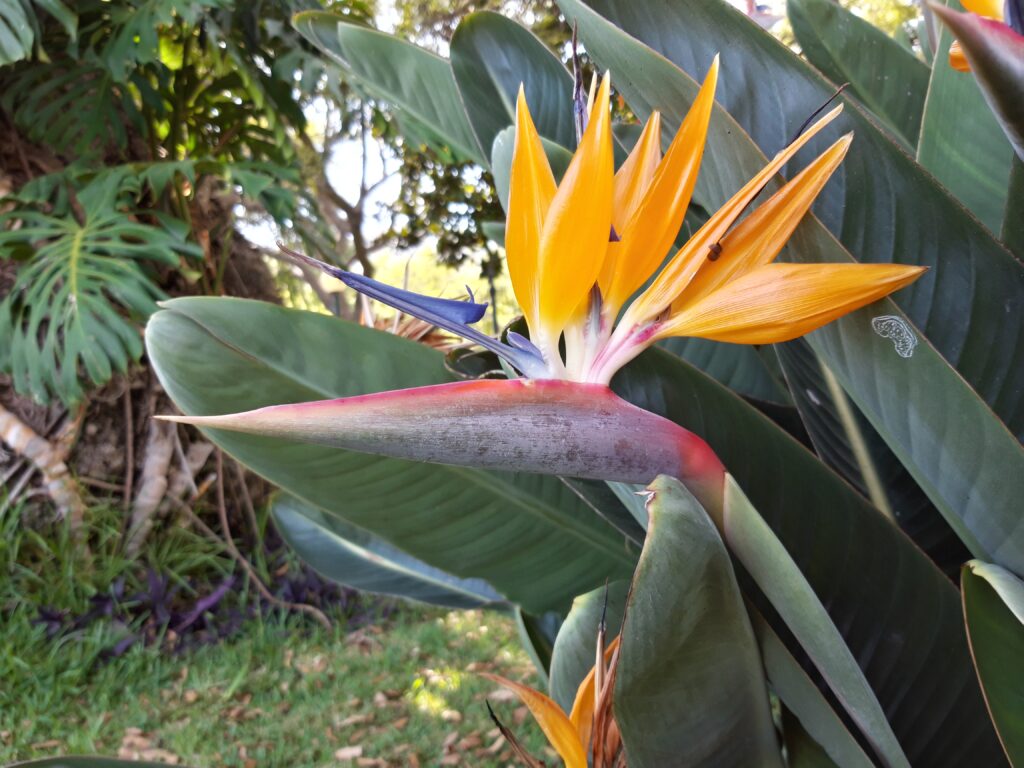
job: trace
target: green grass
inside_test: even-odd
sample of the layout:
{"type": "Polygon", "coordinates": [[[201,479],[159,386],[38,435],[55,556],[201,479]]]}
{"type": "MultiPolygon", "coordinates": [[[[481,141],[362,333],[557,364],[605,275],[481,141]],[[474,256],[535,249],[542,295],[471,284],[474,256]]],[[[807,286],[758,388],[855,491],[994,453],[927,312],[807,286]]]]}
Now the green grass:
{"type": "MultiPolygon", "coordinates": [[[[497,736],[486,714],[484,699],[495,687],[469,670],[489,670],[536,685],[534,670],[518,644],[513,625],[505,616],[479,612],[449,612],[408,606],[381,624],[347,634],[343,628],[328,632],[295,619],[254,621],[237,640],[174,657],[141,647],[98,667],[85,685],[77,680],[76,694],[62,695],[54,668],[62,663],[59,652],[40,681],[26,668],[14,689],[7,688],[0,718],[0,762],[62,754],[98,753],[114,755],[124,746],[136,745],[137,757],[158,757],[165,751],[191,766],[289,766],[336,765],[335,752],[346,747],[362,747],[362,757],[381,759],[380,765],[410,765],[414,754],[421,765],[509,765],[507,746],[488,753],[497,736]],[[443,763],[445,755],[458,755],[460,762],[443,763]]],[[[542,738],[516,702],[502,700],[493,706],[537,754],[544,754],[542,738]]],[[[71,668],[81,660],[73,654],[71,668]]]]}
{"type": "MultiPolygon", "coordinates": [[[[537,686],[536,672],[519,644],[514,624],[507,616],[477,611],[456,612],[372,599],[368,604],[389,613],[351,631],[339,615],[332,631],[290,614],[252,618],[232,640],[176,653],[164,644],[132,647],[121,658],[103,659],[101,654],[129,629],[101,619],[82,632],[51,640],[36,619],[39,605],[83,612],[91,597],[122,578],[133,588],[143,563],[121,560],[116,545],[119,510],[98,511],[92,539],[93,558],[87,566],[60,531],[38,534],[12,522],[13,514],[0,521],[0,763],[65,754],[117,754],[155,760],[173,755],[189,767],[358,765],[338,759],[339,750],[361,746],[364,765],[397,766],[422,765],[502,766],[513,762],[487,715],[484,700],[496,687],[472,672],[491,671],[537,686]]],[[[212,546],[183,530],[154,542],[143,559],[180,575],[202,573],[217,581],[230,570],[230,562],[212,546]]],[[[499,696],[493,702],[499,715],[537,756],[552,761],[541,734],[518,702],[499,696]]]]}

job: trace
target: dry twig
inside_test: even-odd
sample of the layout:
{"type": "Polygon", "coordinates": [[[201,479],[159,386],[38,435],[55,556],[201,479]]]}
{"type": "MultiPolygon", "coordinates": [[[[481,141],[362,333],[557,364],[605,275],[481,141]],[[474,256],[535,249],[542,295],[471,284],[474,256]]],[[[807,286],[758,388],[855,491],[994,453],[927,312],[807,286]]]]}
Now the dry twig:
{"type": "MultiPolygon", "coordinates": [[[[270,603],[286,610],[302,612],[312,617],[327,629],[331,628],[331,623],[324,613],[312,605],[288,602],[273,595],[259,577],[251,563],[242,555],[235,545],[231,535],[227,514],[224,491],[223,472],[223,453],[218,449],[216,453],[217,477],[217,504],[220,524],[224,535],[223,544],[229,553],[246,572],[259,593],[270,603]]],[[[190,518],[203,529],[210,530],[189,510],[190,518]]]]}

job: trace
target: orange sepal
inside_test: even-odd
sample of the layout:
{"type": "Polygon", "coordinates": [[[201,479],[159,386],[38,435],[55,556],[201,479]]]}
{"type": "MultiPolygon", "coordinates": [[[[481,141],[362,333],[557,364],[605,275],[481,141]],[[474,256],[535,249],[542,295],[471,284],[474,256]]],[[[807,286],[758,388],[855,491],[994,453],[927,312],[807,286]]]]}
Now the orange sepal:
{"type": "Polygon", "coordinates": [[[556,190],[556,183],[528,108],[523,88],[520,87],[517,101],[516,118],[517,124],[512,164],[505,241],[507,264],[514,293],[531,329],[536,331],[538,322],[537,307],[537,279],[539,251],[544,222],[556,190]]]}
{"type": "Polygon", "coordinates": [[[887,295],[914,281],[925,271],[926,267],[885,264],[804,264],[774,263],[758,267],[732,281],[670,318],[658,331],[657,337],[679,336],[696,337],[741,344],[766,344],[787,341],[804,335],[838,318],[887,295]]]}
{"type": "Polygon", "coordinates": [[[493,681],[515,693],[530,711],[552,746],[565,763],[566,768],[587,768],[587,756],[583,745],[580,741],[576,729],[570,719],[552,699],[540,692],[520,683],[489,673],[481,673],[482,676],[493,681]]]}

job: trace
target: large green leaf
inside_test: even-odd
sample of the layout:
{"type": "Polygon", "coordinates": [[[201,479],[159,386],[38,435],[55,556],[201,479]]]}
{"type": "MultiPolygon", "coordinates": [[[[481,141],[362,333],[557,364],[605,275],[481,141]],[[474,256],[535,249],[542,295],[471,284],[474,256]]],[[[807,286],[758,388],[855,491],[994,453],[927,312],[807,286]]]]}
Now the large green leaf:
{"type": "Polygon", "coordinates": [[[563,147],[575,147],[572,104],[572,78],[559,59],[526,28],[499,14],[491,12],[478,12],[467,16],[461,21],[451,41],[451,66],[469,118],[481,146],[489,152],[499,132],[515,123],[515,105],[520,84],[524,87],[528,105],[541,136],[563,147]]]}
{"type": "MultiPolygon", "coordinates": [[[[799,730],[784,718],[783,727],[787,747],[807,753],[807,759],[796,764],[829,764],[819,759],[817,763],[810,760],[821,749],[829,759],[842,768],[871,768],[874,764],[847,729],[820,691],[769,625],[755,609],[751,609],[753,626],[759,642],[763,664],[772,689],[786,709],[799,724],[799,730]],[[797,738],[790,738],[795,731],[797,738]]],[[[792,763],[794,755],[790,750],[787,755],[792,763]]]]}
{"type": "MultiPolygon", "coordinates": [[[[490,168],[494,179],[496,192],[503,207],[507,209],[511,174],[511,168],[515,138],[515,128],[510,126],[498,132],[491,149],[490,168]]],[[[542,145],[555,179],[559,181],[571,162],[572,154],[568,149],[542,137],[542,145]]]]}
{"type": "Polygon", "coordinates": [[[972,560],[965,565],[962,574],[963,608],[975,664],[993,720],[1007,754],[1014,766],[1024,766],[1024,582],[1001,567],[972,560]]]}
{"type": "MultiPolygon", "coordinates": [[[[879,302],[811,334],[808,341],[971,550],[1024,572],[1024,519],[1013,512],[1015,500],[1024,497],[1024,451],[1013,433],[1024,433],[1024,349],[1021,323],[1006,322],[1024,309],[1024,267],[851,104],[846,126],[855,125],[858,139],[847,160],[843,178],[828,185],[817,208],[825,223],[841,232],[864,260],[892,259],[898,252],[902,261],[941,265],[897,296],[910,319],[890,300],[879,302]]],[[[719,109],[712,118],[698,189],[704,203],[720,204],[767,161],[742,126],[749,127],[760,144],[775,148],[787,142],[779,115],[803,114],[829,96],[829,87],[801,61],[733,10],[719,2],[670,4],[660,0],[641,0],[621,7],[595,0],[618,24],[640,34],[697,74],[710,62],[716,40],[723,53],[723,79],[719,91],[721,101],[732,106],[743,126],[719,109]]],[[[560,0],[569,20],[576,20],[589,52],[605,67],[620,74],[619,87],[635,111],[643,114],[660,107],[668,124],[677,124],[698,90],[696,80],[577,0],[560,0]]],[[[799,261],[841,262],[852,257],[814,217],[808,217],[792,238],[788,257],[799,261]]],[[[833,139],[842,126],[825,130],[833,139]]]]}
{"type": "MultiPolygon", "coordinates": [[[[392,460],[287,441],[210,430],[211,438],[236,458],[292,494],[373,533],[428,564],[464,578],[481,578],[534,614],[566,609],[574,596],[630,572],[635,558],[621,535],[593,513],[558,478],[485,471],[392,460]]],[[[431,384],[447,380],[442,355],[421,345],[330,317],[250,301],[208,298],[174,299],[148,323],[146,339],[149,358],[170,397],[187,414],[208,414],[431,384]]]]}
{"type": "Polygon", "coordinates": [[[953,579],[970,554],[950,526],[841,387],[832,372],[822,362],[803,338],[786,343],[774,345],[798,410],[818,455],[904,530],[944,572],[953,579]]]}
{"type": "Polygon", "coordinates": [[[789,402],[789,395],[776,379],[760,350],[752,346],[725,343],[695,338],[670,338],[660,343],[660,346],[694,365],[739,394],[760,401],[780,404],[789,402]]]}
{"type": "Polygon", "coordinates": [[[787,11],[796,39],[808,60],[836,84],[849,82],[853,93],[911,149],[917,144],[931,69],[912,53],[880,30],[832,0],[787,0],[787,11]]]}
{"type": "Polygon", "coordinates": [[[32,207],[17,208],[0,215],[0,260],[28,254],[26,264],[17,271],[13,285],[0,303],[0,368],[11,375],[18,390],[45,402],[55,396],[67,403],[78,402],[84,395],[83,378],[94,384],[105,384],[116,371],[123,371],[143,353],[137,325],[154,311],[163,293],[154,283],[146,262],[177,267],[182,257],[202,255],[198,245],[186,241],[182,223],[168,218],[169,226],[152,225],[133,219],[111,204],[91,204],[91,197],[82,195],[85,219],[81,224],[71,215],[55,215],[32,207]]]}
{"type": "Polygon", "coordinates": [[[830,758],[828,754],[810,735],[804,728],[802,722],[791,712],[783,706],[780,719],[782,728],[783,742],[786,750],[787,766],[791,768],[836,768],[837,764],[830,758]]]}
{"type": "Polygon", "coordinates": [[[562,619],[561,615],[555,612],[549,612],[541,616],[536,616],[527,613],[517,606],[514,612],[518,633],[521,643],[533,662],[539,676],[547,684],[554,645],[562,619]]]}
{"type": "Polygon", "coordinates": [[[471,127],[449,62],[426,50],[392,36],[347,22],[339,15],[327,12],[308,11],[295,15],[294,23],[298,31],[352,76],[371,95],[389,102],[399,109],[399,120],[406,114],[418,127],[428,129],[436,140],[448,145],[458,154],[483,164],[487,163],[487,151],[482,150],[471,127]]]}
{"type": "Polygon", "coordinates": [[[620,484],[601,481],[562,477],[562,482],[566,483],[592,510],[595,514],[605,519],[628,539],[641,547],[646,531],[631,510],[630,505],[620,497],[613,487],[620,484]]]}
{"type": "Polygon", "coordinates": [[[661,476],[650,487],[648,535],[635,572],[620,639],[620,655],[613,699],[615,716],[632,766],[782,766],[757,644],[727,551],[711,519],[693,496],[675,479],[661,476]]]}
{"type": "MultiPolygon", "coordinates": [[[[932,71],[917,152],[917,160],[994,232],[998,233],[1003,220],[1011,162],[1013,152],[997,120],[989,108],[974,76],[954,70],[948,63],[948,51],[953,39],[952,32],[939,24],[938,57],[932,71]]],[[[958,0],[948,0],[949,7],[962,10],[958,0]]]]}
{"type": "Polygon", "coordinates": [[[888,767],[909,768],[909,764],[875,695],[840,633],[816,594],[782,543],[742,492],[732,476],[726,475],[722,529],[730,549],[761,590],[818,669],[849,714],[888,767]]]}
{"type": "Polygon", "coordinates": [[[370,533],[288,494],[279,494],[272,503],[271,512],[276,526],[286,541],[304,561],[325,577],[349,587],[363,591],[392,595],[431,604],[455,608],[501,607],[502,598],[489,584],[478,579],[461,579],[421,562],[370,533]]]}
{"type": "Polygon", "coordinates": [[[756,409],[706,376],[665,352],[652,349],[624,369],[613,382],[613,389],[631,402],[670,418],[705,438],[782,542],[826,608],[864,672],[912,764],[956,768],[967,764],[1000,765],[1002,757],[970,660],[956,588],[903,534],[840,478],[756,409]]]}
{"type": "Polygon", "coordinates": [[[31,10],[23,0],[0,0],[0,66],[8,65],[26,58],[31,54],[35,40],[38,25],[35,21],[31,10]]]}

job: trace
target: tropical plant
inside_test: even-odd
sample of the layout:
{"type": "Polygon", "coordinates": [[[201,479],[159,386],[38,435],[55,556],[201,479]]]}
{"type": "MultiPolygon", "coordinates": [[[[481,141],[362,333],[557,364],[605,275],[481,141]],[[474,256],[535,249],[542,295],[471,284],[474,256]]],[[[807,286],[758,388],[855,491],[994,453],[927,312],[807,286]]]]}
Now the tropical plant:
{"type": "MultiPolygon", "coordinates": [[[[710,107],[700,175],[663,218],[685,235],[681,251],[619,316],[619,311],[678,234],[648,226],[629,234],[654,242],[621,288],[583,255],[630,249],[610,201],[613,154],[620,169],[657,161],[656,140],[620,128],[621,148],[601,152],[585,137],[576,153],[573,116],[587,113],[571,74],[529,31],[493,13],[470,15],[452,38],[450,60],[327,14],[301,14],[295,24],[368,92],[394,106],[401,128],[490,168],[509,219],[502,237],[526,322],[493,341],[465,326],[481,315],[477,304],[418,297],[344,271],[334,272],[352,287],[466,336],[534,380],[456,382],[438,352],[341,321],[249,302],[181,298],[153,317],[146,332],[149,355],[177,406],[228,451],[307,504],[309,514],[275,517],[283,529],[304,525],[306,554],[324,563],[346,547],[344,528],[326,536],[335,516],[404,552],[403,583],[393,586],[394,567],[382,569],[378,588],[406,595],[424,565],[485,582],[519,610],[527,642],[546,659],[548,614],[562,620],[547,666],[553,700],[567,712],[590,667],[606,581],[612,618],[615,586],[635,572],[631,599],[618,587],[621,636],[612,711],[631,765],[792,764],[964,766],[1020,763],[1020,710],[1010,691],[1020,687],[1020,577],[1024,572],[1024,527],[1015,506],[1024,494],[1019,321],[1024,288],[1008,185],[1010,147],[970,77],[906,56],[893,55],[888,81],[930,88],[917,114],[867,76],[837,114],[805,131],[805,117],[831,98],[837,86],[724,2],[561,0],[559,5],[598,67],[615,72],[620,95],[642,119],[654,114],[694,154],[691,116],[710,107]],[[720,51],[723,71],[713,106],[699,83],[720,51]],[[670,327],[692,337],[649,348],[640,327],[653,336],[670,327]],[[522,108],[514,109],[519,87],[537,122],[533,139],[522,108]],[[993,120],[983,146],[959,139],[993,120]],[[753,267],[741,257],[770,261],[789,237],[780,265],[753,267]],[[779,709],[784,753],[778,747],[768,692],[779,709]],[[961,593],[948,577],[970,558],[961,593]],[[768,200],[735,223],[766,184],[768,200]],[[874,301],[919,273],[930,271],[889,299],[874,301]],[[850,275],[848,281],[799,282],[813,275],[850,275]],[[709,280],[691,305],[681,289],[709,280]],[[651,481],[646,508],[633,492],[651,481]],[[680,280],[688,268],[711,277],[680,280]]],[[[650,199],[665,207],[658,176],[627,172],[650,199]]],[[[604,86],[590,127],[607,124],[604,86]]],[[[666,142],[664,166],[676,168],[680,150],[666,142]]],[[[873,34],[874,46],[899,45],[873,34]]]]}
{"type": "Polygon", "coordinates": [[[19,56],[8,55],[0,72],[3,111],[10,124],[6,134],[21,155],[18,191],[6,197],[0,228],[0,257],[22,264],[0,306],[0,326],[9,342],[0,353],[0,370],[10,374],[18,390],[44,402],[55,396],[66,403],[80,402],[86,388],[102,384],[140,358],[142,347],[137,328],[165,296],[169,273],[178,273],[201,289],[218,291],[224,261],[229,255],[231,222],[217,221],[203,201],[233,186],[280,221],[293,217],[302,193],[294,167],[296,154],[286,129],[301,129],[305,121],[290,82],[296,68],[315,79],[325,69],[316,57],[305,55],[298,37],[285,22],[292,9],[287,3],[260,12],[213,0],[180,3],[127,1],[118,3],[86,2],[70,8],[59,2],[13,3],[25,18],[17,28],[24,32],[19,56]],[[258,63],[288,58],[292,64],[273,70],[258,63]]]}

